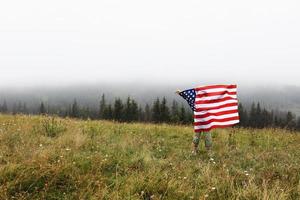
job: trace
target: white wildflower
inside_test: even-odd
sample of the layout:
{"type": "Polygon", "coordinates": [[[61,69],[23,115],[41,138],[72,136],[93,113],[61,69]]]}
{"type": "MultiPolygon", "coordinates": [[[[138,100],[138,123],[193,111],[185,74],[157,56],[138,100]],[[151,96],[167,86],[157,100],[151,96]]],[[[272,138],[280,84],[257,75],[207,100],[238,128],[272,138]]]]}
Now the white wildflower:
{"type": "Polygon", "coordinates": [[[207,194],[206,193],[204,197],[206,198],[210,195],[207,194]]]}
{"type": "Polygon", "coordinates": [[[210,161],[214,161],[214,158],[210,158],[210,161]]]}
{"type": "Polygon", "coordinates": [[[67,151],[68,151],[72,150],[69,148],[64,149],[67,151]]]}
{"type": "Polygon", "coordinates": [[[216,190],[216,188],[214,187],[210,188],[213,190],[216,190]]]}
{"type": "Polygon", "coordinates": [[[244,175],[249,176],[249,174],[247,173],[244,175]]]}
{"type": "Polygon", "coordinates": [[[186,178],[188,177],[183,177],[184,180],[188,179],[186,178]]]}
{"type": "Polygon", "coordinates": [[[42,147],[44,145],[40,144],[39,143],[39,147],[42,147]]]}

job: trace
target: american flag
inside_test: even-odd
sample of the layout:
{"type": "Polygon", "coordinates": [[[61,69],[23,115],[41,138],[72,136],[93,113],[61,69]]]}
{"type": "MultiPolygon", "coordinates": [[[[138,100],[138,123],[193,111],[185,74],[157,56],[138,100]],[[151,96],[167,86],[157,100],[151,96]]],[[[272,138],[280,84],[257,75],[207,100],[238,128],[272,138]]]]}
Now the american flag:
{"type": "Polygon", "coordinates": [[[186,90],[179,93],[188,103],[194,112],[194,128],[195,132],[209,131],[214,128],[223,128],[231,126],[235,124],[239,123],[238,105],[237,94],[237,85],[211,85],[209,86],[202,86],[195,88],[186,90]]]}

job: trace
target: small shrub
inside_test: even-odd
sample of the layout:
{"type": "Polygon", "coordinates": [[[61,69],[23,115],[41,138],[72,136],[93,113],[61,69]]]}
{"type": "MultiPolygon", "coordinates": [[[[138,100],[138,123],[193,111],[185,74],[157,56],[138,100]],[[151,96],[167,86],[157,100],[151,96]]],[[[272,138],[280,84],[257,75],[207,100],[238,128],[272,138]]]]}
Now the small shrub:
{"type": "Polygon", "coordinates": [[[59,135],[61,133],[66,131],[66,130],[65,126],[61,123],[61,121],[56,120],[53,116],[50,120],[50,118],[46,119],[42,122],[43,133],[48,137],[55,137],[59,135]]]}

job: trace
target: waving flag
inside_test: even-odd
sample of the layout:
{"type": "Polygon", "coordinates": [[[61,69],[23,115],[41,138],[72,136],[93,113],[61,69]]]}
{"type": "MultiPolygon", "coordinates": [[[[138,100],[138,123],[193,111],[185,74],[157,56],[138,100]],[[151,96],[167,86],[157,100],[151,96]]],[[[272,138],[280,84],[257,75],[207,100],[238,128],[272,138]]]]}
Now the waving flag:
{"type": "Polygon", "coordinates": [[[210,86],[203,86],[192,89],[186,90],[179,93],[188,103],[194,112],[194,126],[195,132],[209,131],[214,128],[222,128],[231,126],[235,124],[239,123],[238,105],[237,94],[237,85],[212,85],[210,86]]]}

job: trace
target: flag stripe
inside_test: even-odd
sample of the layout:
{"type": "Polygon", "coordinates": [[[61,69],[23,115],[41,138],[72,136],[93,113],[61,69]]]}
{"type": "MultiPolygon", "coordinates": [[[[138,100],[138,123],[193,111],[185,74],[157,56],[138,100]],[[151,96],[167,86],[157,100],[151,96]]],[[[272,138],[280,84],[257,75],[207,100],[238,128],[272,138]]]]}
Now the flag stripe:
{"type": "MultiPolygon", "coordinates": [[[[238,110],[236,109],[232,109],[234,110],[228,110],[219,112],[213,113],[206,112],[205,114],[195,114],[194,117],[197,118],[205,118],[211,116],[221,116],[225,115],[230,114],[238,113],[238,110]]],[[[237,106],[236,107],[237,109],[237,106]]]]}
{"type": "Polygon", "coordinates": [[[222,95],[209,96],[199,97],[201,98],[197,97],[196,96],[196,101],[211,100],[221,99],[226,97],[230,97],[236,99],[237,97],[237,95],[234,95],[224,94],[222,95]]]}
{"type": "Polygon", "coordinates": [[[197,94],[197,96],[195,97],[199,98],[213,96],[225,95],[226,94],[231,95],[235,95],[237,94],[236,90],[235,92],[228,92],[226,89],[225,91],[217,92],[205,93],[201,93],[197,94]]]}
{"type": "Polygon", "coordinates": [[[237,98],[234,98],[230,96],[225,96],[227,97],[220,96],[219,98],[215,99],[202,100],[198,100],[197,97],[195,103],[198,104],[207,104],[218,103],[223,102],[227,100],[237,100],[237,98]]]}
{"type": "Polygon", "coordinates": [[[194,131],[197,132],[207,132],[211,130],[211,129],[220,128],[225,128],[233,126],[235,124],[239,123],[239,121],[235,122],[233,124],[221,125],[214,125],[209,128],[200,128],[196,129],[195,127],[194,131]]]}
{"type": "Polygon", "coordinates": [[[219,88],[230,89],[235,89],[238,87],[235,85],[211,85],[207,86],[204,86],[196,88],[194,89],[197,91],[203,90],[214,89],[218,88],[219,90],[219,88]]]}
{"type": "Polygon", "coordinates": [[[236,89],[232,89],[218,88],[214,88],[212,89],[202,90],[196,91],[196,95],[206,94],[218,92],[234,92],[238,91],[236,89]]]}
{"type": "Polygon", "coordinates": [[[239,116],[237,115],[236,116],[220,119],[212,119],[205,121],[198,121],[194,122],[194,126],[196,126],[209,125],[215,122],[222,122],[226,123],[234,120],[239,120],[239,116]]]}
{"type": "Polygon", "coordinates": [[[200,108],[198,109],[205,108],[206,110],[211,109],[215,109],[220,106],[223,106],[228,104],[235,103],[237,104],[238,103],[237,99],[229,99],[231,100],[226,100],[221,102],[215,103],[197,104],[199,103],[194,104],[196,109],[200,108]]]}
{"type": "Polygon", "coordinates": [[[227,125],[231,125],[235,124],[239,122],[239,120],[231,120],[233,121],[219,122],[211,122],[210,124],[204,125],[195,126],[195,130],[204,129],[208,129],[212,127],[212,126],[221,125],[219,126],[227,125]]]}
{"type": "Polygon", "coordinates": [[[234,102],[236,103],[230,103],[222,105],[209,108],[210,109],[204,108],[196,108],[196,112],[206,111],[210,110],[214,110],[233,106],[238,106],[238,103],[234,102]]]}
{"type": "Polygon", "coordinates": [[[227,106],[223,108],[213,109],[201,111],[197,112],[196,110],[194,113],[196,115],[204,115],[208,113],[208,114],[212,114],[220,112],[228,111],[233,110],[237,110],[238,108],[238,106],[236,105],[234,106],[228,106],[227,108],[227,106]]]}

